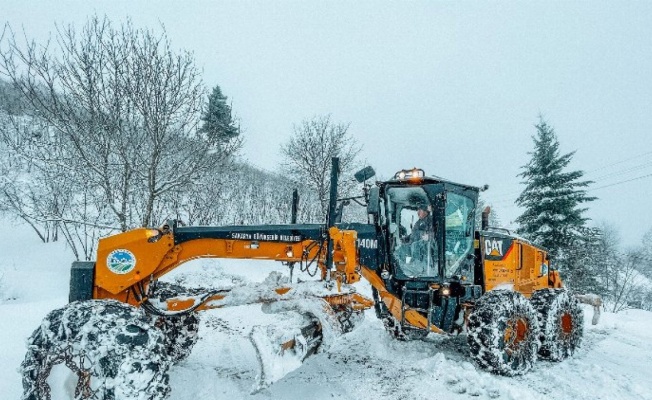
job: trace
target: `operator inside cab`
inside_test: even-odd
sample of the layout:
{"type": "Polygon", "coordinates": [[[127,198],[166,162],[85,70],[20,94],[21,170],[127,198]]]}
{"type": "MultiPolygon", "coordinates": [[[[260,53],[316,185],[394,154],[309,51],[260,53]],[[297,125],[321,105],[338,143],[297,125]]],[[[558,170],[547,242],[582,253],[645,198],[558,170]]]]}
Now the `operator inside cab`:
{"type": "Polygon", "coordinates": [[[429,247],[434,245],[434,233],[432,216],[428,205],[422,203],[418,205],[417,210],[418,219],[414,224],[409,238],[409,242],[411,247],[411,254],[414,260],[415,259],[423,261],[428,256],[427,251],[429,247]]]}
{"type": "Polygon", "coordinates": [[[432,213],[430,204],[423,200],[419,200],[406,205],[401,208],[400,212],[398,245],[396,249],[396,261],[402,273],[408,277],[414,277],[433,276],[438,274],[437,244],[434,229],[432,213]]]}

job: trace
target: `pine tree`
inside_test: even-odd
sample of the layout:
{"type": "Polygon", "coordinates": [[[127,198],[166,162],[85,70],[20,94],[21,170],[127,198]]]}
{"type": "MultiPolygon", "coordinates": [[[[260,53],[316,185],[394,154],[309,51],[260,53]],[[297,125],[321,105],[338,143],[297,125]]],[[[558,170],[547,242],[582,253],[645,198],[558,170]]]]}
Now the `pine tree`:
{"type": "Polygon", "coordinates": [[[558,139],[553,129],[541,118],[536,126],[537,132],[533,138],[535,150],[529,153],[532,157],[528,164],[522,167],[524,171],[517,176],[524,178],[525,189],[517,199],[516,204],[525,208],[524,213],[515,220],[520,226],[518,232],[536,244],[548,249],[552,257],[562,258],[565,250],[572,248],[573,244],[583,238],[583,229],[588,219],[582,215],[587,209],[580,206],[596,199],[588,196],[585,189],[592,181],[580,181],[585,172],[579,170],[569,172],[565,171],[575,152],[560,155],[558,139]]]}
{"type": "Polygon", "coordinates": [[[206,134],[213,142],[218,143],[227,142],[237,137],[240,133],[240,128],[237,124],[233,116],[231,106],[226,103],[227,97],[222,94],[220,87],[216,84],[208,100],[208,106],[201,117],[202,123],[200,131],[206,134]]]}

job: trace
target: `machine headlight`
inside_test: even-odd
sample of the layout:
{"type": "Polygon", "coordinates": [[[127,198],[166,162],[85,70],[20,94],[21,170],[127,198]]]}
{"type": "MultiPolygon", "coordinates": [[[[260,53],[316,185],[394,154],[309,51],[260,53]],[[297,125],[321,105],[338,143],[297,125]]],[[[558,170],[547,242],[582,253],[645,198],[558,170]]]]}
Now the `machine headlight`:
{"type": "Polygon", "coordinates": [[[424,170],[418,168],[414,168],[410,170],[404,170],[398,171],[395,175],[395,179],[401,180],[410,179],[422,179],[426,176],[424,170]]]}

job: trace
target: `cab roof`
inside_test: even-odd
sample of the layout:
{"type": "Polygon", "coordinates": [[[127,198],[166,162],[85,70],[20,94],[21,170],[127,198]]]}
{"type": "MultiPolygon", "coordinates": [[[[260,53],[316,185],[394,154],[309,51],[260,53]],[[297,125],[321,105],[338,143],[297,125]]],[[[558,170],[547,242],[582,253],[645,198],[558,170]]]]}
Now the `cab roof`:
{"type": "Polygon", "coordinates": [[[425,171],[416,168],[411,170],[402,170],[396,173],[393,178],[383,183],[386,184],[410,185],[433,184],[438,184],[443,183],[474,190],[479,192],[480,188],[475,186],[457,183],[438,176],[425,176],[425,171]],[[406,174],[401,177],[402,172],[406,174]],[[416,171],[416,174],[413,172],[416,171]]]}

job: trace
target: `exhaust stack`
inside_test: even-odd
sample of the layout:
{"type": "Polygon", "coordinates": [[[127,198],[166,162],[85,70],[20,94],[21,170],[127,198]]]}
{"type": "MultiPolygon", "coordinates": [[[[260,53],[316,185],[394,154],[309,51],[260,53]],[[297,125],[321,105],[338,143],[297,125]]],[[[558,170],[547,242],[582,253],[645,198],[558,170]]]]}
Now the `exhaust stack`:
{"type": "Polygon", "coordinates": [[[489,215],[491,211],[491,206],[487,206],[483,209],[482,213],[481,224],[481,230],[487,230],[489,226],[489,215]]]}

